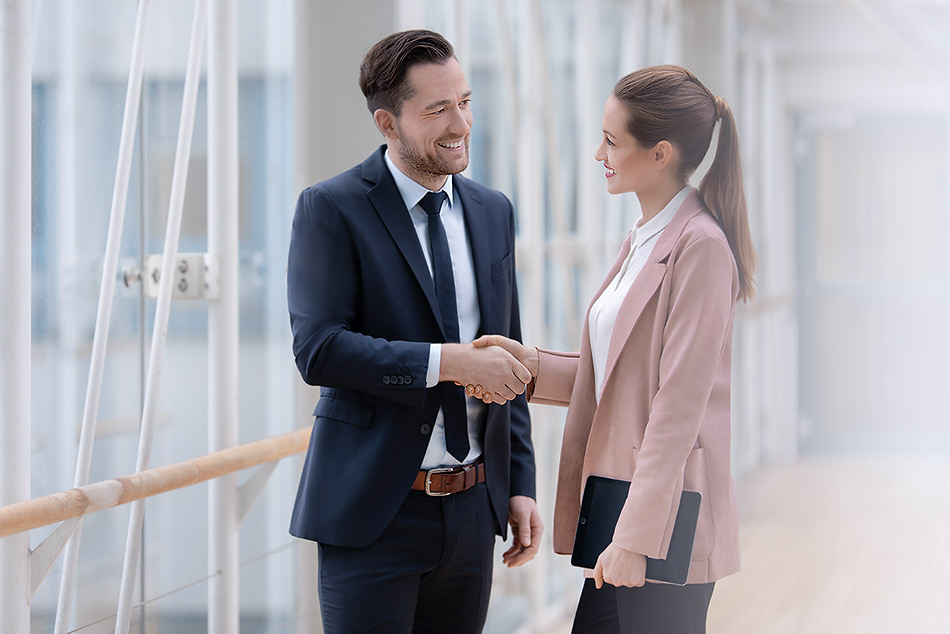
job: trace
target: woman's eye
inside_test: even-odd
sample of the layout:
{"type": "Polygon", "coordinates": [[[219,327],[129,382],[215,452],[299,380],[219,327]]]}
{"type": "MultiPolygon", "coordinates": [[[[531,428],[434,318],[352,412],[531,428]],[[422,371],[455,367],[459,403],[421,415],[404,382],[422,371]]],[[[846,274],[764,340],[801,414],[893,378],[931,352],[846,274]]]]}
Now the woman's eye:
{"type": "Polygon", "coordinates": [[[605,140],[608,146],[614,147],[615,145],[610,139],[605,137],[605,140]]]}

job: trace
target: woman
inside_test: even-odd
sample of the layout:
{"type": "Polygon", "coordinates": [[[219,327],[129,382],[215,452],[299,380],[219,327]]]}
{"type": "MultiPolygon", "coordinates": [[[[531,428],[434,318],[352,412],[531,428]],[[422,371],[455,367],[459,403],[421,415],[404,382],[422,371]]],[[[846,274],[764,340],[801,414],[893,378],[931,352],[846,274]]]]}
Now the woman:
{"type": "MultiPolygon", "coordinates": [[[[594,158],[604,163],[609,193],[636,192],[643,211],[588,311],[579,354],[532,349],[499,336],[482,337],[475,345],[502,345],[523,362],[534,378],[529,394],[531,402],[569,405],[560,461],[553,536],[555,552],[571,553],[584,483],[591,474],[631,481],[630,490],[611,542],[587,576],[575,618],[574,633],[644,632],[685,634],[703,632],[714,581],[738,571],[740,563],[735,496],[730,471],[730,363],[734,312],[737,301],[752,299],[755,256],[748,225],[735,123],[727,102],[711,93],[689,70],[675,66],[661,66],[630,73],[617,83],[603,110],[603,139],[594,158]],[[646,557],[665,558],[682,490],[700,491],[702,500],[687,586],[645,582],[646,557]],[[716,157],[698,191],[686,184],[706,153],[717,121],[720,125],[716,157]]],[[[467,391],[480,395],[475,385],[467,391]]]]}

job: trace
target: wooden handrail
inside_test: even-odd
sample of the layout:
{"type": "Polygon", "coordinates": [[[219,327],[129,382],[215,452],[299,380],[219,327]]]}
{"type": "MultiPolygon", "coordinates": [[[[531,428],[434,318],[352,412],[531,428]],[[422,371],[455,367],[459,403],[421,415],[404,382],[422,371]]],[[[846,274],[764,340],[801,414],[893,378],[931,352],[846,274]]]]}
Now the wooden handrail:
{"type": "Polygon", "coordinates": [[[306,427],[299,430],[226,449],[189,460],[75,488],[70,490],[0,507],[0,538],[45,526],[166,492],[196,484],[234,472],[283,458],[306,450],[312,428],[306,427]]]}

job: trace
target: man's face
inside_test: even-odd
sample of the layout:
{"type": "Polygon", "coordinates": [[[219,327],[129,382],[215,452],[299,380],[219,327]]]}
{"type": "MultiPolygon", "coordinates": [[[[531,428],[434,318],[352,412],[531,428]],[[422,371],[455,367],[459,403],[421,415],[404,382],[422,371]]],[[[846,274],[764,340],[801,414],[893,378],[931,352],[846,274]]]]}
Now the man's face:
{"type": "Polygon", "coordinates": [[[399,116],[393,118],[393,130],[386,132],[393,160],[402,171],[421,184],[433,190],[443,186],[446,175],[462,172],[468,166],[470,131],[474,118],[470,108],[471,92],[461,67],[456,59],[452,58],[443,64],[431,63],[412,66],[407,73],[407,80],[413,88],[413,96],[404,102],[399,116]]]}

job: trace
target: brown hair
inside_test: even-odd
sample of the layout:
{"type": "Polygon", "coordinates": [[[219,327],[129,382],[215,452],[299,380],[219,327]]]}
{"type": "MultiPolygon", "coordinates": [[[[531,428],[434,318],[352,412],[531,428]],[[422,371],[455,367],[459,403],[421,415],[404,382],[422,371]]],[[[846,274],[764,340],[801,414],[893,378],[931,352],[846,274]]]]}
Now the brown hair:
{"type": "Polygon", "coordinates": [[[739,142],[734,118],[726,100],[712,94],[691,71],[678,66],[666,65],[639,70],[622,77],[614,87],[613,94],[628,111],[627,129],[640,145],[649,148],[665,139],[677,148],[681,154],[680,175],[685,181],[696,170],[708,150],[716,121],[721,121],[716,156],[698,188],[706,208],[723,229],[737,264],[740,284],[739,299],[748,302],[755,296],[753,275],[757,260],[750,233],[746,200],[743,187],[739,142]]]}
{"type": "Polygon", "coordinates": [[[410,30],[393,34],[377,42],[366,54],[362,61],[360,68],[359,85],[367,101],[367,105],[371,113],[379,109],[387,110],[398,116],[405,101],[413,96],[413,88],[406,80],[406,74],[413,65],[429,63],[445,63],[454,56],[454,50],[451,44],[440,34],[427,30],[410,30]]]}

